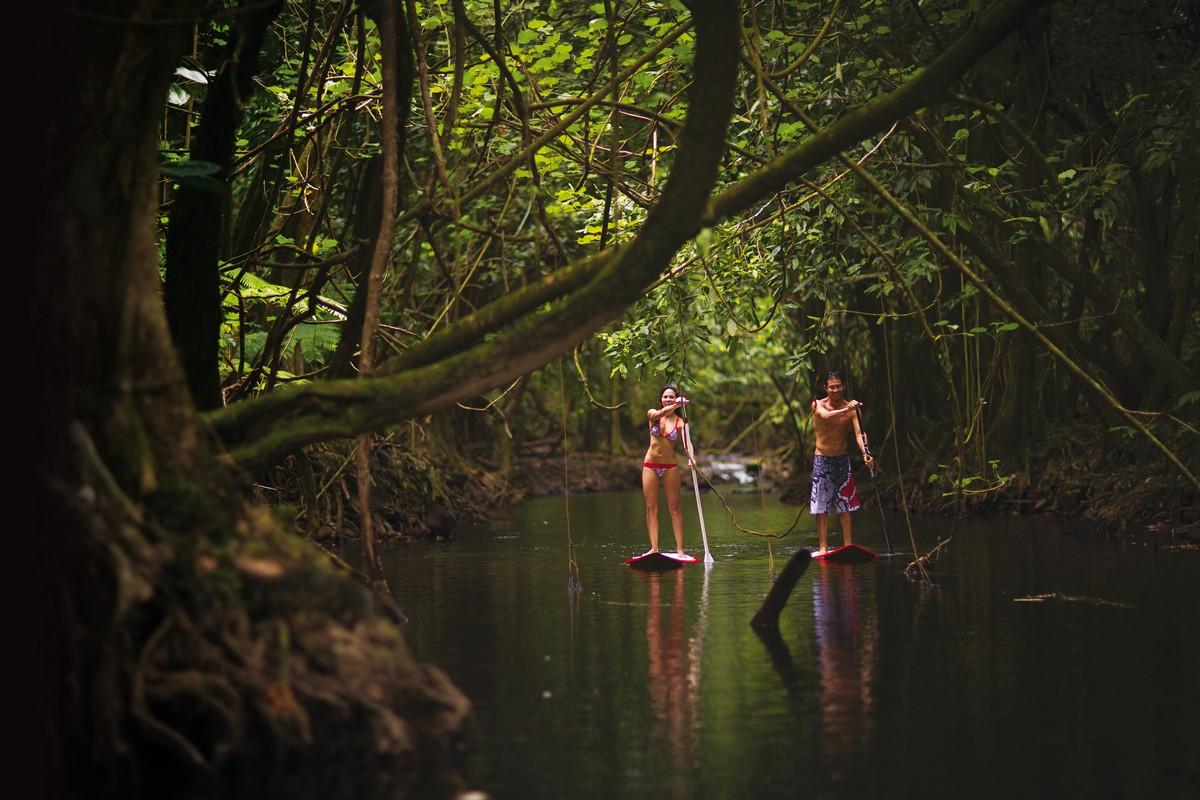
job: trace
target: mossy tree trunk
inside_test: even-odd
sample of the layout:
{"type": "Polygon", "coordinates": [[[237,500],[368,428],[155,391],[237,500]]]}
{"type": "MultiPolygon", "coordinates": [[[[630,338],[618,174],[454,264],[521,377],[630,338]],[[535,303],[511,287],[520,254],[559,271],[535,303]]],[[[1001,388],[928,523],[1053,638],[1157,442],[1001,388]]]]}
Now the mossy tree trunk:
{"type": "Polygon", "coordinates": [[[312,780],[312,772],[298,769],[319,752],[340,765],[323,779],[345,785],[390,780],[409,786],[423,755],[444,753],[464,726],[469,704],[439,672],[415,665],[394,628],[377,618],[357,581],[335,572],[314,548],[286,534],[268,512],[244,502],[244,476],[217,461],[195,411],[163,311],[155,237],[158,126],[169,82],[204,3],[161,6],[117,0],[103,4],[62,3],[37,22],[38,69],[56,113],[36,117],[37,174],[34,314],[48,332],[35,343],[35,357],[45,372],[36,418],[34,575],[48,602],[38,604],[35,693],[46,796],[180,796],[186,792],[246,797],[312,780]]]}

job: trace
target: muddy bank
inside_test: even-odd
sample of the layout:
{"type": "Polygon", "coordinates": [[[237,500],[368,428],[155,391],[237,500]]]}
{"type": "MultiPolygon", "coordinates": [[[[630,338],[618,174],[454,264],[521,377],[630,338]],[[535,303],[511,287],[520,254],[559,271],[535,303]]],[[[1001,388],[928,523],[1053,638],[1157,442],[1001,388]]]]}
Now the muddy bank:
{"type": "MultiPolygon", "coordinates": [[[[414,453],[383,436],[377,440],[372,459],[373,505],[380,539],[411,540],[423,537],[447,538],[461,526],[485,521],[496,509],[515,505],[528,498],[563,493],[565,481],[571,494],[640,489],[640,461],[635,458],[583,453],[562,455],[520,457],[507,474],[486,465],[434,452],[414,453]]],[[[292,517],[300,535],[332,546],[342,539],[358,539],[359,515],[352,442],[315,446],[288,459],[257,484],[258,495],[292,517]]]]}
{"type": "Polygon", "coordinates": [[[570,494],[577,494],[610,491],[641,490],[641,458],[617,457],[594,453],[577,453],[566,456],[519,458],[512,477],[513,484],[528,498],[562,494],[566,485],[570,494]]]}
{"type": "MultiPolygon", "coordinates": [[[[885,507],[900,510],[903,499],[911,513],[945,515],[957,513],[1007,515],[1039,514],[1072,520],[1082,529],[1139,536],[1176,535],[1189,542],[1200,542],[1200,500],[1174,471],[1162,465],[1141,463],[1105,464],[1084,454],[1082,458],[1055,456],[1028,471],[972,481],[961,492],[956,492],[950,476],[925,471],[905,473],[900,480],[884,463],[877,473],[878,486],[873,486],[871,475],[859,462],[855,468],[860,497],[865,505],[874,505],[876,488],[885,507]]],[[[800,504],[808,501],[810,475],[798,470],[781,481],[777,487],[784,502],[800,504]]]]}
{"type": "MultiPolygon", "coordinates": [[[[953,514],[959,509],[968,514],[1047,514],[1075,520],[1083,527],[1109,533],[1117,532],[1177,535],[1189,541],[1200,541],[1200,501],[1184,481],[1157,461],[1107,458],[1097,442],[1095,449],[1084,446],[1032,460],[1029,470],[972,479],[961,494],[954,491],[950,476],[925,467],[909,470],[900,481],[885,460],[878,471],[879,498],[887,508],[900,509],[902,496],[912,514],[953,514]]],[[[386,437],[379,437],[372,462],[373,496],[383,539],[450,538],[459,527],[484,521],[498,508],[515,505],[528,498],[563,494],[565,478],[570,494],[640,489],[640,458],[593,453],[526,455],[518,458],[506,474],[484,463],[430,452],[415,454],[386,437]]],[[[287,510],[304,536],[332,545],[342,538],[358,538],[358,513],[351,443],[319,446],[293,457],[259,485],[261,495],[287,510]]],[[[802,504],[808,501],[810,475],[771,452],[750,466],[766,490],[778,492],[785,503],[802,504]]],[[[860,462],[855,466],[860,495],[865,505],[875,505],[875,487],[860,462]]],[[[713,466],[702,460],[701,473],[713,476],[713,466]]]]}

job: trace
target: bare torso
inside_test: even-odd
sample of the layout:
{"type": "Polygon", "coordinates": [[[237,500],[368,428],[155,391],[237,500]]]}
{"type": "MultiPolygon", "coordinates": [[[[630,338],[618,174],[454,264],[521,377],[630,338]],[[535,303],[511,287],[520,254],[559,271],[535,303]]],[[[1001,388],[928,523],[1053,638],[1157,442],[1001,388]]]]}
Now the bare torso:
{"type": "Polygon", "coordinates": [[[847,440],[856,434],[856,416],[850,403],[844,400],[836,406],[831,403],[829,398],[822,398],[814,401],[813,427],[815,436],[815,452],[819,455],[832,456],[847,454],[847,440]]]}

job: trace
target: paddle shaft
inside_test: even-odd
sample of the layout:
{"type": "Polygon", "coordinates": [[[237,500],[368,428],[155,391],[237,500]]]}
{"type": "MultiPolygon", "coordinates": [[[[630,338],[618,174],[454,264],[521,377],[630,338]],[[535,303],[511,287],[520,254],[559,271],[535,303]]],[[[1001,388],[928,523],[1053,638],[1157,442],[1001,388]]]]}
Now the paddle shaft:
{"type": "Polygon", "coordinates": [[[690,437],[690,426],[685,425],[684,432],[686,449],[688,453],[693,482],[695,496],[704,550],[704,560],[706,564],[711,563],[715,561],[709,550],[698,482],[694,451],[690,437]]]}
{"type": "Polygon", "coordinates": [[[856,406],[855,411],[857,416],[864,453],[871,458],[871,462],[868,466],[872,479],[872,483],[880,513],[884,536],[889,555],[894,552],[887,532],[886,519],[883,510],[874,468],[874,457],[870,450],[868,436],[862,418],[860,406],[856,406]]]}

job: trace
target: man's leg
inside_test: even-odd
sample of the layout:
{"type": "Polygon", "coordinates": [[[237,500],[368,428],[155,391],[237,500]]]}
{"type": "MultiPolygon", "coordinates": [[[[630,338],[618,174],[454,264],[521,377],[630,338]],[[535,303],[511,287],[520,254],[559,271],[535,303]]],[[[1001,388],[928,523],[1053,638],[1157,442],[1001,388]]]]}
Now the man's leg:
{"type": "Polygon", "coordinates": [[[827,531],[829,514],[816,514],[817,529],[819,542],[817,553],[824,553],[827,549],[827,531]]]}
{"type": "Polygon", "coordinates": [[[852,544],[852,516],[851,512],[840,512],[839,517],[840,525],[842,530],[844,546],[852,544]]]}

